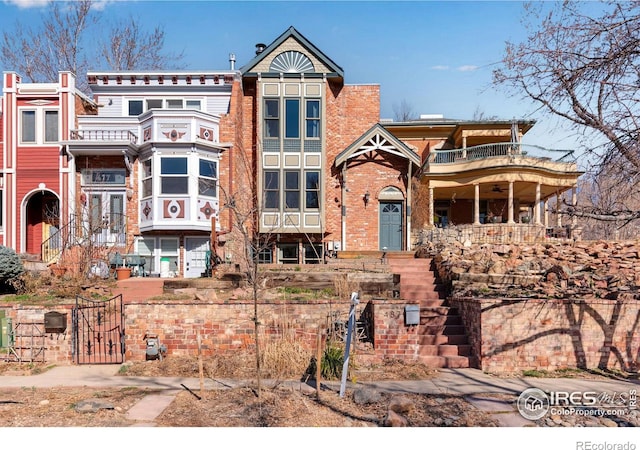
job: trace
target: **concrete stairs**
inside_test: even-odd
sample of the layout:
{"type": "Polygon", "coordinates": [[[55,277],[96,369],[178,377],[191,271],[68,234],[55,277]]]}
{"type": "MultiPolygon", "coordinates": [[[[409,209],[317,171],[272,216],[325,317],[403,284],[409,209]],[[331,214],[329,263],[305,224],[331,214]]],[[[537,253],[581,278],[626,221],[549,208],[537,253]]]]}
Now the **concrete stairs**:
{"type": "Polygon", "coordinates": [[[418,326],[419,344],[418,356],[419,361],[432,368],[464,368],[469,367],[469,359],[471,347],[468,342],[467,334],[460,315],[456,309],[449,306],[446,297],[443,286],[438,283],[435,273],[431,267],[432,259],[406,258],[392,258],[386,260],[392,272],[400,275],[400,298],[405,300],[418,302],[420,309],[420,322],[418,326]]]}

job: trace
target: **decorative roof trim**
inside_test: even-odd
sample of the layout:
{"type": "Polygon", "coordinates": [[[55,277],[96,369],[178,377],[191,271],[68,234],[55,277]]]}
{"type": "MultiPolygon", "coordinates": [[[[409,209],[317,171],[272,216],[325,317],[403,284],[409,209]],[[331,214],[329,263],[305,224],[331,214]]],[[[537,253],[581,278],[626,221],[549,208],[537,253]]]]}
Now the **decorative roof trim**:
{"type": "Polygon", "coordinates": [[[420,157],[411,149],[382,126],[380,123],[376,124],[338,155],[335,159],[335,166],[338,167],[350,159],[374,151],[381,151],[401,157],[409,160],[418,166],[421,165],[420,157]]]}
{"type": "Polygon", "coordinates": [[[337,73],[342,78],[344,75],[343,69],[339,66],[301,34],[292,26],[277,38],[255,57],[239,70],[243,76],[254,74],[251,71],[254,67],[270,54],[286,40],[290,37],[292,37],[297,40],[300,44],[312,53],[326,66],[333,72],[337,73]]]}

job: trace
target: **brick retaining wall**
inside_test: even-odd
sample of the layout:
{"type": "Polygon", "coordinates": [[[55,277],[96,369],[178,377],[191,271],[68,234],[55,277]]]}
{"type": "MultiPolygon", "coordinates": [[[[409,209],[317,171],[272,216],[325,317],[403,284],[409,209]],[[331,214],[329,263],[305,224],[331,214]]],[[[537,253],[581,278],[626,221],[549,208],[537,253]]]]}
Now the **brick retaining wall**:
{"type": "Polygon", "coordinates": [[[623,300],[589,299],[577,300],[555,299],[493,299],[460,298],[452,300],[452,305],[458,308],[463,318],[476,359],[476,366],[489,373],[504,373],[535,369],[542,370],[552,370],[568,368],[600,368],[636,371],[640,368],[640,305],[637,300],[623,300]]]}

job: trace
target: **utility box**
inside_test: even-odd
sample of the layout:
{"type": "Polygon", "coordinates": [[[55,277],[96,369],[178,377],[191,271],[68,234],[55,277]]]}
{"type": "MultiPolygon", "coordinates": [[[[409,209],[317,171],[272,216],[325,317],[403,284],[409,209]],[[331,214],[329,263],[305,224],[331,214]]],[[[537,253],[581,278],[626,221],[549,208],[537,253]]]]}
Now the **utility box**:
{"type": "Polygon", "coordinates": [[[405,305],[405,325],[407,326],[420,325],[420,305],[405,305]]]}
{"type": "Polygon", "coordinates": [[[0,347],[5,348],[13,346],[13,336],[12,323],[12,319],[7,317],[0,317],[0,347]]]}
{"type": "Polygon", "coordinates": [[[45,333],[65,333],[67,326],[67,314],[53,311],[44,314],[44,321],[45,333]]]}

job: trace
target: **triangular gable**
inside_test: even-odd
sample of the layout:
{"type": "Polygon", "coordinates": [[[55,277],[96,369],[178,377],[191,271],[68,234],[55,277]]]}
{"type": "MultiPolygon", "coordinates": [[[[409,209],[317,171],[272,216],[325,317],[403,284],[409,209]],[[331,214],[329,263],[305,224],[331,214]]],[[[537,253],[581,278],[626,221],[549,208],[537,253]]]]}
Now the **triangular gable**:
{"type": "Polygon", "coordinates": [[[380,124],[376,124],[337,156],[335,160],[335,166],[338,167],[350,159],[375,151],[389,153],[409,160],[420,167],[421,162],[420,157],[411,149],[382,126],[380,124]]]}
{"type": "Polygon", "coordinates": [[[315,72],[342,77],[343,77],[343,69],[334,62],[316,47],[293,27],[291,27],[270,44],[259,54],[240,69],[243,76],[253,73],[262,73],[269,72],[271,61],[284,51],[289,50],[297,50],[306,55],[314,64],[315,72]]]}

